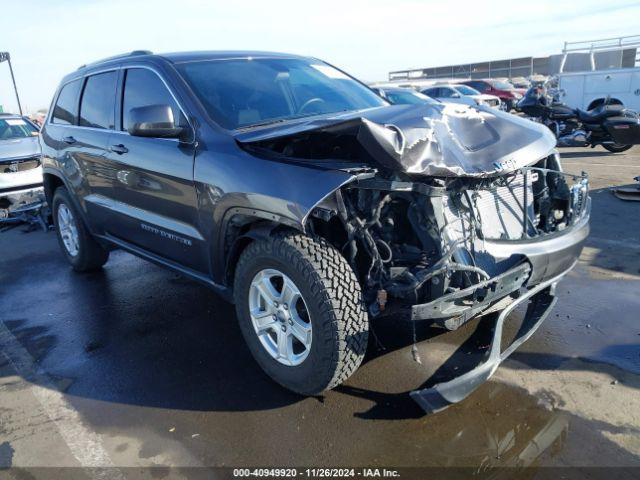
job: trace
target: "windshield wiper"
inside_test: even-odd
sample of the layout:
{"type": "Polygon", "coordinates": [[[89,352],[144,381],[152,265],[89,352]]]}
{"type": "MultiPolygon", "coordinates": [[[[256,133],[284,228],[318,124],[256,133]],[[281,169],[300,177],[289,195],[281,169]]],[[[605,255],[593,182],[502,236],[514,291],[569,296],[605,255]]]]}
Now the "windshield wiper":
{"type": "Polygon", "coordinates": [[[284,122],[292,118],[290,117],[288,118],[282,118],[274,119],[262,122],[252,124],[239,127],[238,130],[244,130],[258,127],[270,125],[284,122]]]}
{"type": "Polygon", "coordinates": [[[243,126],[238,128],[237,130],[246,130],[255,128],[289,121],[298,119],[309,118],[324,115],[332,115],[352,111],[348,109],[344,109],[333,112],[325,112],[313,114],[306,114],[296,115],[288,117],[283,117],[266,121],[243,126]]]}

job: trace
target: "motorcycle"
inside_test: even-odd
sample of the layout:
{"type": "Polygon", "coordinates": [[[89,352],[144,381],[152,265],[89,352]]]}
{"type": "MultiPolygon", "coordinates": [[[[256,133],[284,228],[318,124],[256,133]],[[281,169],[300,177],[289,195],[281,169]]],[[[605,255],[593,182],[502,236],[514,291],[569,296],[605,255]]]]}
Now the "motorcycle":
{"type": "Polygon", "coordinates": [[[623,152],[640,143],[640,115],[618,104],[611,104],[609,97],[600,105],[588,111],[571,108],[565,104],[558,102],[547,94],[544,87],[534,86],[527,91],[517,105],[517,109],[535,121],[542,123],[552,130],[556,137],[558,147],[593,147],[601,145],[607,150],[614,153],[623,152]]]}

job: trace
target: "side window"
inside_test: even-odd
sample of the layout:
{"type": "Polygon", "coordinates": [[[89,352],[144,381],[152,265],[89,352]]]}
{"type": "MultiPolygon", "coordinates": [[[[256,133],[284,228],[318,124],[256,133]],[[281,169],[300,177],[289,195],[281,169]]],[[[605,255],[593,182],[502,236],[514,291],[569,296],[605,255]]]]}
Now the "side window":
{"type": "Polygon", "coordinates": [[[54,108],[51,122],[55,124],[74,125],[77,123],[77,103],[78,95],[81,83],[81,80],[75,80],[63,86],[59,94],[54,108]]]}
{"type": "Polygon", "coordinates": [[[423,91],[423,93],[430,97],[435,98],[439,97],[439,88],[431,88],[423,91]]]}
{"type": "Polygon", "coordinates": [[[88,77],[83,91],[80,108],[80,126],[104,129],[114,129],[114,115],[115,97],[117,78],[117,72],[113,71],[88,77]]]}
{"type": "Polygon", "coordinates": [[[452,97],[453,93],[454,93],[451,88],[441,87],[440,90],[440,97],[444,98],[448,98],[452,97]]]}
{"type": "Polygon", "coordinates": [[[172,109],[175,123],[179,125],[183,123],[181,119],[182,115],[180,110],[175,100],[161,79],[154,72],[147,69],[139,68],[131,68],[126,71],[126,73],[122,103],[122,130],[127,131],[129,123],[128,118],[131,109],[151,105],[169,105],[172,109]]]}

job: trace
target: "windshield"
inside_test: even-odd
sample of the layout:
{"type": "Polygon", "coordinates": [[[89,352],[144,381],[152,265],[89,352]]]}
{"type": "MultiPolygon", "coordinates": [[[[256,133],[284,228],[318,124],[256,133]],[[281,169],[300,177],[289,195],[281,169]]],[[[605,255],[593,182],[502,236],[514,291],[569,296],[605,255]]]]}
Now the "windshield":
{"type": "Polygon", "coordinates": [[[493,87],[498,89],[505,90],[512,90],[514,89],[513,85],[507,82],[494,80],[489,81],[493,87]]]}
{"type": "Polygon", "coordinates": [[[9,118],[5,119],[0,119],[0,141],[5,140],[10,140],[29,137],[37,135],[38,131],[32,124],[20,118],[9,118]]]}
{"type": "Polygon", "coordinates": [[[407,90],[408,91],[397,91],[387,91],[386,96],[392,104],[418,104],[435,103],[439,103],[427,96],[420,93],[407,90]]]}
{"type": "Polygon", "coordinates": [[[386,102],[366,87],[340,71],[317,60],[263,58],[252,59],[215,60],[188,62],[176,66],[215,122],[224,128],[233,129],[315,115],[365,109],[387,105],[386,102]]]}
{"type": "Polygon", "coordinates": [[[458,85],[454,86],[454,88],[463,95],[480,95],[480,92],[472,88],[465,85],[458,85]]]}

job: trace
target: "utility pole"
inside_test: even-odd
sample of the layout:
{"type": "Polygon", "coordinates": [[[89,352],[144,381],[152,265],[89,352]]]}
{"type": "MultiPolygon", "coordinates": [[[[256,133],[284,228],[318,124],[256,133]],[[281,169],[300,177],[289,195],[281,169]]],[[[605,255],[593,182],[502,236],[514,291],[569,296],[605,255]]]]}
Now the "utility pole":
{"type": "Polygon", "coordinates": [[[9,68],[12,81],[14,90],[19,111],[21,117],[23,114],[21,105],[14,76],[10,58],[9,52],[0,52],[0,63],[7,61],[9,68]]]}

